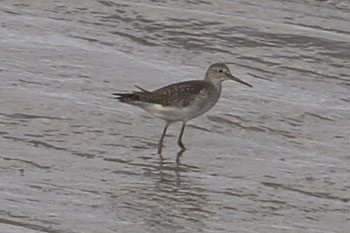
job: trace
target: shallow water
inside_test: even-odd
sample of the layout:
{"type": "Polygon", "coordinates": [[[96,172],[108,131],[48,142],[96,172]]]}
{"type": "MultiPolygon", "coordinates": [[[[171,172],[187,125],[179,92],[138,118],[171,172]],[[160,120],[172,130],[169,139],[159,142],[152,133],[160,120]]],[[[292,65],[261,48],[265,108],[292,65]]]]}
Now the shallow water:
{"type": "Polygon", "coordinates": [[[194,0],[184,1],[90,1],[4,1],[0,2],[0,76],[1,80],[0,101],[0,232],[300,232],[345,233],[350,227],[350,94],[350,3],[342,0],[318,1],[217,1],[194,0]],[[254,86],[250,88],[234,83],[224,83],[222,96],[218,104],[205,115],[191,121],[185,132],[184,142],[188,149],[181,158],[181,164],[175,164],[177,150],[176,140],[181,124],[172,125],[165,140],[164,156],[165,160],[162,164],[155,152],[164,123],[133,107],[119,103],[111,98],[111,93],[134,90],[134,83],[151,90],[167,84],[188,79],[202,79],[208,66],[213,62],[231,62],[230,68],[233,73],[254,86]]]}

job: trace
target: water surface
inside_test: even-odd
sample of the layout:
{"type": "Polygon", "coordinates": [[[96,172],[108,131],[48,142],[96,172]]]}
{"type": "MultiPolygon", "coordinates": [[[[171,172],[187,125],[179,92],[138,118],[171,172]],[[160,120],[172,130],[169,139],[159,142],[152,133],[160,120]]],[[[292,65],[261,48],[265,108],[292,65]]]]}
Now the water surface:
{"type": "Polygon", "coordinates": [[[350,227],[350,174],[350,26],[350,5],[348,1],[337,0],[323,1],[212,1],[200,0],[178,1],[121,1],[15,1],[3,0],[0,9],[0,77],[1,81],[0,102],[0,232],[7,232],[240,232],[306,232],[345,233],[350,227]],[[225,82],[220,102],[205,115],[191,121],[185,132],[184,142],[188,149],[183,155],[180,164],[176,164],[175,159],[178,148],[176,143],[181,124],[172,125],[165,143],[163,164],[156,154],[156,148],[164,123],[133,107],[119,103],[111,98],[111,93],[135,90],[135,84],[150,90],[175,82],[190,79],[202,79],[209,64],[222,61],[231,62],[231,72],[255,86],[251,89],[235,83],[225,82]]]}

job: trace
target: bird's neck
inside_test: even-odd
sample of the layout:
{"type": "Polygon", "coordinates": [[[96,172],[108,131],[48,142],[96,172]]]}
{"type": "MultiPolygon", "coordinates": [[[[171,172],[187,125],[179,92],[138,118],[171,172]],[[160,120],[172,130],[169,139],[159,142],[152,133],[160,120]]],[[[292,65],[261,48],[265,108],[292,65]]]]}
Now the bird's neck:
{"type": "Polygon", "coordinates": [[[215,89],[218,93],[222,93],[221,92],[222,84],[221,86],[222,80],[216,79],[212,79],[207,77],[206,76],[205,81],[210,83],[215,89]]]}

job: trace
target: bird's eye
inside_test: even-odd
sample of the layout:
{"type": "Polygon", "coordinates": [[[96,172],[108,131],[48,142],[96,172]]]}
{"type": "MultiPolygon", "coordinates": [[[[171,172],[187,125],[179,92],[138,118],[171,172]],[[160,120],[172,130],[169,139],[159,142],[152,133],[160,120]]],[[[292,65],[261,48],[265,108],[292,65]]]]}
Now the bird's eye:
{"type": "Polygon", "coordinates": [[[224,71],[221,69],[220,68],[219,73],[222,73],[224,71]]]}

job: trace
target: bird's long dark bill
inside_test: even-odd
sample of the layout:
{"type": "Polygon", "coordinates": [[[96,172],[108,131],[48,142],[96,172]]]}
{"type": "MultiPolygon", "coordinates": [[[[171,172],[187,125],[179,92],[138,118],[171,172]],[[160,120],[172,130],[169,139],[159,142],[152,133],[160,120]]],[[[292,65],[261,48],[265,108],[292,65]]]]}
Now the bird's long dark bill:
{"type": "Polygon", "coordinates": [[[228,77],[232,80],[245,85],[250,87],[254,87],[252,85],[241,80],[231,74],[228,74],[228,77]]]}

